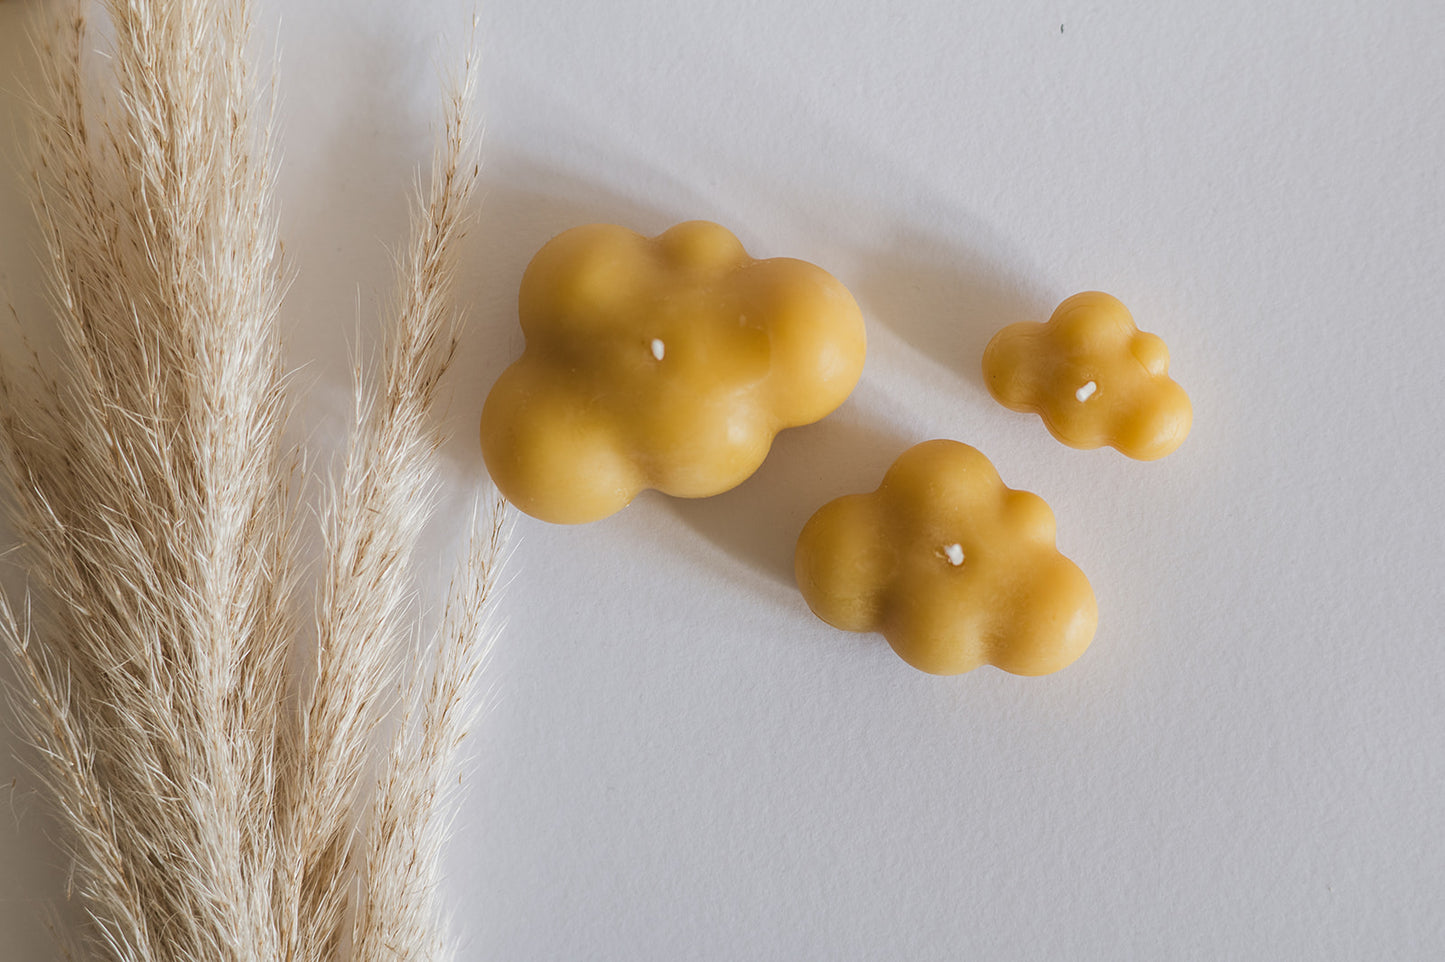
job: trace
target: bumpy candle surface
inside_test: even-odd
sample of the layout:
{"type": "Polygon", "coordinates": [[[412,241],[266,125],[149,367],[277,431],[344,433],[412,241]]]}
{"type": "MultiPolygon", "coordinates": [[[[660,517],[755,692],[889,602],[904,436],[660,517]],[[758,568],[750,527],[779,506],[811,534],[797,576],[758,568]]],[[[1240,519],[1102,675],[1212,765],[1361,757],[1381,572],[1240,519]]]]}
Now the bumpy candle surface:
{"type": "Polygon", "coordinates": [[[1001,329],[987,345],[983,362],[985,380],[992,395],[1007,408],[1039,414],[1050,432],[1064,444],[1077,448],[1095,448],[1106,444],[1137,460],[1154,460],[1173,452],[1182,442],[1192,426],[1192,408],[1186,392],[1168,375],[1169,353],[1162,339],[1138,329],[1125,305],[1103,292],[1086,292],[1072,296],[1059,305],[1047,323],[1017,323],[1001,329]]]}
{"type": "Polygon", "coordinates": [[[582,523],[612,515],[647,487],[682,497],[708,497],[738,485],[760,467],[778,430],[819,421],[846,400],[861,375],[865,352],[864,320],[853,297],[840,282],[813,264],[787,258],[753,259],[725,227],[701,221],[681,224],[652,239],[619,226],[599,224],[570,229],[543,246],[528,267],[521,283],[519,314],[526,351],[494,384],[481,415],[481,442],[488,469],[502,493],[521,510],[549,522],[582,523]]]}
{"type": "Polygon", "coordinates": [[[1081,569],[1057,550],[1053,512],[1039,496],[1005,487],[990,461],[976,449],[954,440],[935,440],[914,446],[898,458],[875,492],[841,497],[822,507],[805,525],[795,551],[795,575],[808,606],[823,620],[843,630],[881,633],[900,657],[922,671],[944,675],[959,674],[988,663],[1021,676],[1048,674],[1071,664],[1091,643],[1097,624],[1096,600],[1081,569]]]}

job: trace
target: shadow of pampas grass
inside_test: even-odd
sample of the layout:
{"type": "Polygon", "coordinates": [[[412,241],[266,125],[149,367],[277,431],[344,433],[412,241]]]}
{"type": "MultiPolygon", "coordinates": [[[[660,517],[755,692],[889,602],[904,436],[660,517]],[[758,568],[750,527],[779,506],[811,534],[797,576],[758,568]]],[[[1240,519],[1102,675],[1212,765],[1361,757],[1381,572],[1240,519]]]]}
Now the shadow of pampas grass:
{"type": "Polygon", "coordinates": [[[492,617],[507,529],[505,506],[493,495],[478,507],[468,556],[461,563],[436,636],[423,645],[408,617],[417,539],[433,499],[439,439],[432,414],[457,342],[451,280],[478,173],[471,121],[474,57],[445,98],[445,126],[398,270],[380,372],[356,371],[357,404],[345,460],[320,506],[325,544],[315,608],[317,649],[307,668],[295,670],[298,503],[292,492],[298,454],[281,441],[289,406],[276,321],[285,282],[277,254],[270,116],[249,54],[250,14],[245,0],[110,0],[95,7],[77,4],[39,34],[43,74],[36,96],[35,187],[59,347],[24,364],[8,363],[0,381],[0,468],[34,598],[0,598],[0,635],[14,658],[16,715],[67,835],[76,892],[89,920],[78,955],[115,960],[439,960],[451,954],[435,892],[439,855],[475,682],[497,627],[492,617]],[[389,719],[399,714],[390,746],[376,744],[389,719]]]}

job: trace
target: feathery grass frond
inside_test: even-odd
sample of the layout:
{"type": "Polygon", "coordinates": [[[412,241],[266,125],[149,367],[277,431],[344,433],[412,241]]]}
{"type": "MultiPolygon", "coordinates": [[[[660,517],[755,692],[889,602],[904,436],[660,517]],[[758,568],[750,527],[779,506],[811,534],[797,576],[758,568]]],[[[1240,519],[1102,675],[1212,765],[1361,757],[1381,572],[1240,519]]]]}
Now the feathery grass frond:
{"type": "Polygon", "coordinates": [[[435,657],[413,657],[414,677],[403,683],[412,556],[431,501],[438,436],[432,409],[456,344],[451,288],[457,245],[478,173],[468,117],[474,67],[449,102],[445,134],[400,275],[380,386],[358,392],[357,424],[325,514],[326,557],[317,606],[319,642],[313,675],[297,686],[287,668],[297,632],[286,613],[295,582],[294,517],[282,431],[287,411],[276,322],[280,293],[269,124],[246,53],[251,21],[246,0],[101,0],[106,29],[90,32],[78,1],[44,43],[36,154],[37,208],[46,244],[59,345],[54,359],[0,372],[0,474],[22,538],[40,616],[20,615],[0,597],[0,637],[19,665],[15,703],[70,836],[76,886],[90,916],[93,955],[122,962],[332,962],[352,941],[357,959],[437,958],[444,943],[433,899],[441,815],[470,699],[464,694],[485,654],[503,531],[503,506],[479,537],[447,609],[435,657]],[[401,683],[406,711],[378,786],[370,782],[382,727],[401,683]]]}
{"type": "Polygon", "coordinates": [[[492,618],[508,536],[507,505],[495,494],[483,519],[474,522],[463,569],[452,586],[429,669],[424,658],[417,661],[406,698],[407,711],[393,739],[391,753],[376,794],[366,842],[365,879],[354,927],[354,962],[442,962],[454,956],[437,894],[443,849],[455,807],[461,748],[468,726],[481,706],[471,689],[488,656],[498,628],[492,618]]]}
{"type": "Polygon", "coordinates": [[[9,387],[0,429],[8,487],[45,615],[36,627],[45,644],[30,644],[30,628],[7,616],[1,626],[21,664],[30,729],[72,835],[77,880],[108,956],[144,960],[275,958],[273,804],[275,734],[286,687],[289,520],[281,431],[285,414],[275,317],[279,302],[269,160],[246,63],[247,5],[113,0],[105,6],[114,36],[97,68],[114,93],[104,105],[88,95],[86,45],[93,39],[77,6],[49,48],[39,131],[37,204],[53,269],[49,278],[62,342],[55,377],[9,387]]]}
{"type": "MultiPolygon", "coordinates": [[[[316,673],[303,706],[303,728],[297,761],[301,773],[282,819],[297,849],[291,872],[301,891],[295,937],[299,956],[308,959],[341,943],[347,914],[364,920],[370,912],[353,906],[347,867],[352,868],[364,897],[374,885],[364,853],[352,851],[356,810],[369,806],[371,745],[391,707],[408,634],[402,622],[410,596],[412,556],[432,503],[440,435],[432,417],[439,383],[455,354],[456,338],[452,285],[458,243],[477,178],[476,143],[468,121],[476,75],[469,57],[464,78],[448,99],[444,136],[435,153],[430,192],[415,214],[412,240],[398,268],[399,281],[392,323],[386,330],[381,384],[367,389],[358,371],[358,411],[342,474],[333,487],[325,518],[327,552],[319,605],[316,673]]],[[[355,928],[355,958],[372,958],[374,927],[362,920],[355,928]]]]}

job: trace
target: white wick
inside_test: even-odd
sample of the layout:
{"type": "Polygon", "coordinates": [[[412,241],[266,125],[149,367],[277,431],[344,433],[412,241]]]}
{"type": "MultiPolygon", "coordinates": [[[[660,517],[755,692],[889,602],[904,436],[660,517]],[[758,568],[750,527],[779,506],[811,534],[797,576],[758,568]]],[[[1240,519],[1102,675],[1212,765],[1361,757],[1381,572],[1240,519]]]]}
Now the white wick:
{"type": "Polygon", "coordinates": [[[651,339],[650,348],[653,357],[659,361],[663,360],[665,353],[665,345],[663,341],[658,338],[651,339]]]}
{"type": "Polygon", "coordinates": [[[964,553],[961,544],[955,543],[944,546],[943,552],[951,565],[956,566],[961,566],[964,561],[964,553]]]}
{"type": "Polygon", "coordinates": [[[1086,401],[1094,394],[1097,389],[1097,385],[1094,381],[1090,380],[1076,391],[1076,399],[1081,403],[1086,401]]]}

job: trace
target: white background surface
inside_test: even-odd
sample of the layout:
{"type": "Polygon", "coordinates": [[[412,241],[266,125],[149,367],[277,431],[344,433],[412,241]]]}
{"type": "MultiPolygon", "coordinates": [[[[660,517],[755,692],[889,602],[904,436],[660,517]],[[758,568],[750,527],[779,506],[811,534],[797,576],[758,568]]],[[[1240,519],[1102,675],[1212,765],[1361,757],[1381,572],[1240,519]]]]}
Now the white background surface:
{"type": "MultiPolygon", "coordinates": [[[[1445,20],[1437,2],[1007,2],[808,0],[734,2],[490,0],[483,11],[486,201],[466,255],[468,326],[450,413],[446,502],[424,564],[442,578],[456,547],[450,534],[484,477],[473,428],[490,380],[521,350],[513,298],[525,261],[554,232],[598,219],[653,232],[697,216],[728,224],[756,256],[795,255],[825,266],[854,290],[871,325],[867,371],[851,401],[821,425],[784,433],[761,472],[729,495],[690,504],[648,494],[614,519],[577,529],[520,521],[505,633],[489,676],[500,698],[478,731],[446,884],[467,959],[1431,959],[1445,956],[1445,654],[1442,650],[1445,188],[1445,20]],[[792,541],[811,511],[835,495],[870,488],[907,444],[941,435],[970,442],[992,458],[1008,484],[1041,493],[1058,514],[1060,547],[1091,576],[1102,616],[1094,647],[1062,674],[1025,680],[990,669],[939,679],[910,670],[878,638],[842,634],[812,618],[790,581],[792,541]],[[1069,293],[1107,289],[1168,342],[1197,419],[1179,452],[1153,465],[1059,446],[1034,418],[999,408],[980,385],[980,350],[997,326],[1046,316],[1069,293]]],[[[317,451],[331,450],[347,414],[347,351],[369,348],[414,169],[427,155],[438,104],[438,69],[459,59],[471,0],[414,3],[264,0],[258,21],[281,45],[283,229],[298,279],[287,307],[289,358],[306,369],[301,418],[317,451]]],[[[0,958],[49,958],[36,907],[64,891],[41,800],[5,746],[0,827],[0,958]]],[[[15,303],[39,325],[32,229],[14,164],[0,183],[0,267],[15,303]]],[[[4,137],[13,142],[21,0],[0,7],[4,137]]]]}

